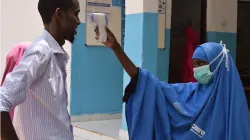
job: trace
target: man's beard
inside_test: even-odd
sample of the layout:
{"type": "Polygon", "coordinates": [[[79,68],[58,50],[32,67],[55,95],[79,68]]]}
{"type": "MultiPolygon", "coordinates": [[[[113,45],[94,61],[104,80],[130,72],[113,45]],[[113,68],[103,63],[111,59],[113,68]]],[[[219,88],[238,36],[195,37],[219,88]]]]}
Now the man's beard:
{"type": "Polygon", "coordinates": [[[73,36],[67,39],[65,40],[67,40],[71,43],[73,44],[75,40],[75,36],[73,36]]]}

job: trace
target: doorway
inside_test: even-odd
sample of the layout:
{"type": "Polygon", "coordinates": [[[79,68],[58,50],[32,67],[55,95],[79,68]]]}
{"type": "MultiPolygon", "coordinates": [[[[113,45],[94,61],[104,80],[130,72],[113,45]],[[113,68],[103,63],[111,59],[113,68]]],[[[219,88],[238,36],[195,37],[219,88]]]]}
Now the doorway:
{"type": "Polygon", "coordinates": [[[182,52],[184,48],[186,37],[184,30],[187,26],[191,26],[190,27],[197,32],[199,43],[203,43],[206,42],[206,14],[207,0],[191,0],[193,1],[185,0],[173,0],[172,3],[172,8],[171,27],[170,48],[170,55],[169,76],[169,82],[172,83],[179,83],[184,82],[182,75],[182,71],[186,69],[182,69],[182,52]]]}
{"type": "Polygon", "coordinates": [[[239,71],[240,76],[244,87],[248,102],[248,103],[250,107],[250,63],[249,59],[250,59],[249,53],[250,55],[250,43],[249,39],[250,35],[250,19],[245,17],[250,17],[250,1],[238,1],[238,6],[237,33],[237,42],[236,57],[236,61],[237,67],[239,71]]]}

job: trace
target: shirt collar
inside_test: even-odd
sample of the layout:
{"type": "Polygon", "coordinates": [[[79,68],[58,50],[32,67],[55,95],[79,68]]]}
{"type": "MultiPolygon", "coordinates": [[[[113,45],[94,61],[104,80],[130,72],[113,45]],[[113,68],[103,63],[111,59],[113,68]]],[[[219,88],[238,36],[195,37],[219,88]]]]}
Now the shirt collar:
{"type": "Polygon", "coordinates": [[[47,30],[44,30],[43,35],[47,41],[47,44],[48,42],[50,48],[51,48],[53,53],[57,53],[66,55],[66,58],[69,59],[69,55],[67,53],[63,48],[64,47],[61,47],[58,43],[47,30]]]}

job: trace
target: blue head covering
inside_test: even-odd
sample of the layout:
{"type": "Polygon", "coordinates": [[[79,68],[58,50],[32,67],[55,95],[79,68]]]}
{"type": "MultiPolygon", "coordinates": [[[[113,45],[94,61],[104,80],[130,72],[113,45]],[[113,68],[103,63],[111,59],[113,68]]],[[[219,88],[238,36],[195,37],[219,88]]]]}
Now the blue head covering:
{"type": "MultiPolygon", "coordinates": [[[[248,133],[250,130],[247,101],[245,95],[241,80],[236,66],[231,56],[228,52],[224,52],[226,53],[223,58],[223,54],[214,61],[210,66],[211,71],[214,71],[219,64],[218,70],[214,74],[214,78],[211,84],[205,85],[199,85],[196,92],[200,92],[200,89],[206,89],[206,94],[210,94],[208,100],[199,116],[197,116],[197,123],[202,123],[202,118],[209,114],[213,113],[211,120],[209,135],[220,134],[223,129],[226,136],[222,139],[250,139],[250,135],[248,133]],[[222,58],[222,62],[220,65],[219,63],[222,58]],[[213,125],[218,124],[220,125],[213,125]]],[[[223,46],[220,44],[210,42],[212,43],[206,43],[198,46],[193,55],[193,59],[195,58],[200,59],[206,61],[210,63],[223,51],[223,46]]],[[[216,137],[209,137],[212,139],[216,139],[216,137]]]]}
{"type": "MultiPolygon", "coordinates": [[[[126,106],[126,117],[128,126],[129,136],[131,140],[160,140],[164,139],[169,140],[173,139],[180,140],[199,140],[202,138],[206,140],[221,140],[250,139],[250,121],[248,113],[248,108],[246,99],[242,84],[236,67],[232,58],[229,53],[225,52],[228,57],[222,55],[211,64],[211,71],[215,70],[222,57],[222,62],[214,74],[214,79],[209,84],[205,85],[197,83],[170,84],[160,81],[152,74],[144,69],[140,69],[139,77],[135,93],[130,98],[126,106]]],[[[201,45],[195,50],[193,58],[196,58],[211,62],[222,52],[223,48],[220,44],[214,43],[206,43],[201,45]]]]}
{"type": "MultiPolygon", "coordinates": [[[[193,55],[193,59],[198,59],[203,60],[207,62],[211,63],[215,58],[216,60],[210,65],[211,71],[214,71],[222,57],[222,55],[218,58],[217,59],[216,58],[222,51],[223,50],[223,46],[220,44],[211,42],[209,43],[205,43],[199,46],[198,45],[193,55]]],[[[223,63],[225,64],[225,59],[223,63]]],[[[229,55],[228,52],[227,54],[229,55]]]]}

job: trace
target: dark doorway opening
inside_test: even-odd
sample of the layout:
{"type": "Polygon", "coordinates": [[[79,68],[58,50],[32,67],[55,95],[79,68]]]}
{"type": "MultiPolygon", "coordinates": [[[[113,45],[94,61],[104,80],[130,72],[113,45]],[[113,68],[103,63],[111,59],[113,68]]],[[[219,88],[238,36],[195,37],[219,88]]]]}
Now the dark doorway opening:
{"type": "Polygon", "coordinates": [[[250,60],[249,62],[250,56],[250,43],[249,39],[250,35],[250,19],[246,17],[250,17],[250,1],[238,1],[238,6],[237,33],[237,43],[236,58],[236,62],[240,75],[245,91],[247,97],[248,103],[249,107],[250,105],[250,60]]]}
{"type": "Polygon", "coordinates": [[[172,2],[172,8],[171,27],[170,48],[170,56],[169,77],[169,82],[172,83],[177,83],[184,82],[182,74],[182,72],[186,70],[187,69],[183,69],[182,64],[182,51],[183,51],[186,40],[186,36],[184,31],[187,26],[191,26],[191,28],[197,32],[198,36],[199,43],[203,43],[206,42],[206,14],[207,0],[194,0],[190,1],[186,0],[175,0],[173,1],[172,2]]]}

